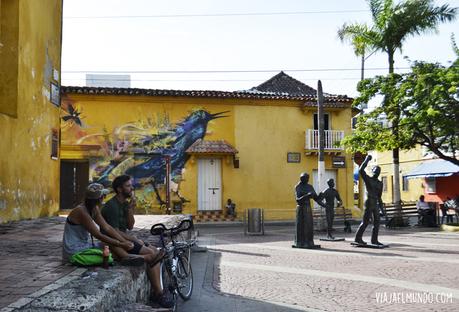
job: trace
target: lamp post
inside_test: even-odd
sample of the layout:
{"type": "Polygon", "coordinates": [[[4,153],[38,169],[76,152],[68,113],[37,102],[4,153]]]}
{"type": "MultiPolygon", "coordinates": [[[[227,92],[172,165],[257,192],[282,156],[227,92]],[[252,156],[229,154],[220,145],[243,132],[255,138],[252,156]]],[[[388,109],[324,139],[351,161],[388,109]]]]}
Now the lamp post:
{"type": "Polygon", "coordinates": [[[163,156],[165,159],[166,175],[165,179],[166,179],[165,183],[166,187],[166,210],[168,215],[172,214],[171,213],[171,209],[170,190],[170,186],[171,166],[171,159],[170,155],[165,155],[163,156]]]}
{"type": "MultiPolygon", "coordinates": [[[[323,107],[324,101],[322,86],[320,79],[318,82],[317,94],[318,116],[318,139],[319,143],[318,164],[318,182],[317,184],[318,190],[315,191],[318,193],[325,189],[325,175],[324,152],[324,145],[325,141],[324,134],[324,111],[323,107]]],[[[319,230],[323,230],[325,227],[324,210],[321,206],[320,208],[322,212],[320,215],[320,219],[318,223],[319,230]]]]}

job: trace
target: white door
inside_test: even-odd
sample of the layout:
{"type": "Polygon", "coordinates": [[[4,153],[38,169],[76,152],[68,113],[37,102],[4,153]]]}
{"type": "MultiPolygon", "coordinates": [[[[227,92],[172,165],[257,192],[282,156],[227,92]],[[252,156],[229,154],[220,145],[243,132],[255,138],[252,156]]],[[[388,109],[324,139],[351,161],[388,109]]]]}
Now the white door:
{"type": "MultiPolygon", "coordinates": [[[[335,185],[335,189],[338,189],[336,175],[336,170],[325,170],[324,176],[325,182],[325,189],[323,190],[318,189],[318,172],[317,170],[313,170],[313,180],[314,181],[309,181],[310,185],[312,183],[313,186],[315,191],[316,191],[317,195],[322,191],[323,191],[328,188],[328,185],[326,183],[327,180],[331,178],[334,179],[335,185]]],[[[314,202],[314,206],[317,207],[319,206],[314,202]]],[[[336,207],[336,202],[335,205],[336,207]]]]}
{"type": "Polygon", "coordinates": [[[215,210],[221,210],[222,199],[221,178],[221,160],[213,158],[202,158],[198,160],[198,210],[202,211],[215,210]]]}

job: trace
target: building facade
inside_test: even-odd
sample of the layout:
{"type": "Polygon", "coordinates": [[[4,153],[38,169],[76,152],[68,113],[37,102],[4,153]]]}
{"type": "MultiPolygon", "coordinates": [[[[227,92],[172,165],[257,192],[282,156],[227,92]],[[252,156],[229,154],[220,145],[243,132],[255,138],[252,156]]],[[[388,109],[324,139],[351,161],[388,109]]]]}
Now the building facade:
{"type": "MultiPolygon", "coordinates": [[[[228,198],[236,205],[236,214],[240,218],[246,208],[265,208],[265,219],[293,219],[295,210],[294,187],[303,171],[311,174],[311,183],[317,183],[317,113],[316,90],[281,72],[261,85],[246,91],[231,92],[209,91],[182,91],[118,88],[63,87],[61,166],[61,208],[70,208],[81,199],[83,189],[88,180],[102,183],[109,186],[114,177],[120,174],[128,174],[135,178],[138,212],[153,213],[164,213],[165,201],[177,210],[200,217],[223,218],[228,198]]],[[[339,144],[343,136],[351,132],[352,100],[345,96],[325,95],[325,163],[327,177],[333,177],[346,206],[353,207],[353,168],[350,155],[345,154],[339,144]]]]}
{"type": "MultiPolygon", "coordinates": [[[[443,203],[447,197],[454,198],[459,195],[459,167],[440,159],[435,159],[434,155],[425,148],[426,147],[418,146],[408,151],[400,151],[400,172],[401,200],[404,202],[414,202],[418,200],[420,195],[424,195],[427,201],[443,203]]],[[[372,161],[374,165],[381,165],[381,178],[384,185],[382,198],[385,203],[393,203],[393,170],[392,151],[386,152],[373,152],[374,157],[372,161]]]]}
{"type": "Polygon", "coordinates": [[[2,156],[0,162],[0,223],[12,220],[34,218],[56,214],[59,208],[59,168],[58,151],[60,120],[59,95],[61,56],[62,0],[0,0],[0,129],[1,137],[0,152],[2,156]]]}

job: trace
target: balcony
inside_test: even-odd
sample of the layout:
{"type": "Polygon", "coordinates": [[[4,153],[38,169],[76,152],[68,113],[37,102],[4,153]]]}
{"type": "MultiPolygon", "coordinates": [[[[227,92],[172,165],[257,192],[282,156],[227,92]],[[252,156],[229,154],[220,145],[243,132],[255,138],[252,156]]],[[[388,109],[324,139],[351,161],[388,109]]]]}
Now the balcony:
{"type": "MultiPolygon", "coordinates": [[[[343,149],[340,145],[340,143],[344,137],[344,131],[336,130],[324,130],[324,151],[331,153],[339,153],[343,151],[343,149]]],[[[319,146],[319,141],[318,130],[307,129],[305,135],[305,149],[309,152],[318,152],[319,146]]]]}

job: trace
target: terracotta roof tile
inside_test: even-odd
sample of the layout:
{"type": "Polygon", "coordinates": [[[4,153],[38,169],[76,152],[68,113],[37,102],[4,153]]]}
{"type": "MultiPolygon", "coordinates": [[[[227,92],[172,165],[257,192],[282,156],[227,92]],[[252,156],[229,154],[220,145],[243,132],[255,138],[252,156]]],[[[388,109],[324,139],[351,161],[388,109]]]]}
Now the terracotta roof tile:
{"type": "Polygon", "coordinates": [[[207,154],[211,153],[220,154],[235,154],[239,152],[230,144],[223,140],[210,141],[206,141],[199,139],[188,148],[185,152],[192,154],[202,154],[200,153],[207,154]]]}
{"type": "MultiPolygon", "coordinates": [[[[153,89],[103,87],[62,86],[61,91],[65,94],[94,94],[113,95],[136,96],[172,96],[212,98],[252,99],[287,100],[305,101],[305,106],[317,106],[316,90],[282,72],[281,72],[258,86],[248,90],[236,91],[189,90],[175,90],[153,89]]],[[[324,93],[325,107],[336,107],[343,108],[350,107],[353,100],[345,95],[333,95],[324,93]]]]}
{"type": "Polygon", "coordinates": [[[264,82],[258,86],[251,89],[248,91],[259,92],[284,93],[293,96],[307,96],[316,97],[317,91],[311,87],[297,80],[281,71],[281,72],[264,82]]]}

